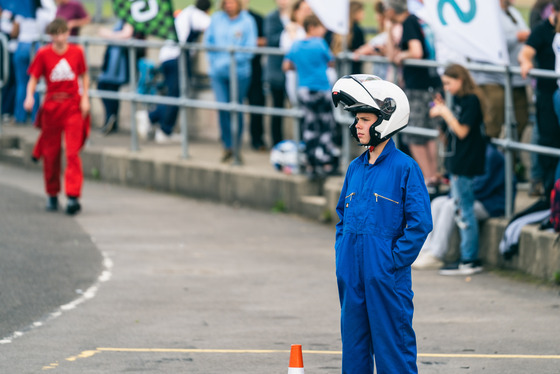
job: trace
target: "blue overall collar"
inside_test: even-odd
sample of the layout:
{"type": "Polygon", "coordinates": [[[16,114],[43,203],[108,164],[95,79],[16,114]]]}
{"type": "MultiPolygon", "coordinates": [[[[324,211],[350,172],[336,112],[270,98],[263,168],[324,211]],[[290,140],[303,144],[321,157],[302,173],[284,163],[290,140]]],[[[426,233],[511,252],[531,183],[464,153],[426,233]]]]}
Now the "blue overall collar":
{"type": "MultiPolygon", "coordinates": [[[[396,149],[396,148],[395,144],[392,138],[387,142],[382,152],[378,157],[376,161],[376,164],[383,161],[388,155],[390,153],[396,149]]],[[[362,162],[365,164],[369,164],[369,147],[362,155],[362,162]]]]}

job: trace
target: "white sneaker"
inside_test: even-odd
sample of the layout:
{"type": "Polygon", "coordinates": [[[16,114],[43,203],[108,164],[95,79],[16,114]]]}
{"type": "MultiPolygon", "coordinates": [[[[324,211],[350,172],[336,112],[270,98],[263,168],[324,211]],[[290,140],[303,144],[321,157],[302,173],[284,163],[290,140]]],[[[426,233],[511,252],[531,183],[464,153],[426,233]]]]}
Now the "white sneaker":
{"type": "Polygon", "coordinates": [[[412,265],[411,267],[416,270],[435,270],[439,269],[444,265],[443,261],[429,253],[425,253],[420,255],[412,265]]]}
{"type": "Polygon", "coordinates": [[[177,133],[173,133],[170,135],[168,135],[164,132],[158,126],[155,131],[155,142],[160,144],[175,143],[180,143],[182,138],[181,139],[181,134],[177,133]]]}
{"type": "Polygon", "coordinates": [[[138,110],[135,115],[137,130],[138,135],[140,139],[145,140],[148,138],[148,134],[150,130],[151,125],[149,117],[147,110],[138,110]]]}
{"type": "Polygon", "coordinates": [[[442,268],[439,272],[440,275],[452,276],[455,275],[472,275],[483,271],[482,263],[478,260],[473,261],[465,263],[461,263],[444,268],[442,268]]]}

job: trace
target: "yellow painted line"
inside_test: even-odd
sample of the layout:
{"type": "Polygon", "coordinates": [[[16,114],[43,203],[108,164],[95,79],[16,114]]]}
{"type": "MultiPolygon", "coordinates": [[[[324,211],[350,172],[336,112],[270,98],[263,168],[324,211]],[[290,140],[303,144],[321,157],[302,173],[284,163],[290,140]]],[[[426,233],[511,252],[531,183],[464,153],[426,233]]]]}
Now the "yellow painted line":
{"type": "MultiPolygon", "coordinates": [[[[124,352],[147,353],[218,353],[241,354],[260,354],[283,353],[289,353],[289,350],[253,350],[247,349],[243,350],[235,349],[193,349],[159,348],[101,348],[95,350],[101,352],[124,352]]],[[[532,355],[498,354],[449,354],[427,353],[419,353],[417,357],[454,358],[481,358],[504,359],[549,359],[560,360],[560,355],[532,355]]],[[[303,350],[302,353],[307,354],[334,355],[341,355],[342,351],[329,351],[303,350]]]]}
{"type": "Polygon", "coordinates": [[[553,359],[560,360],[560,355],[525,355],[503,354],[439,354],[435,353],[431,354],[423,354],[419,353],[417,357],[425,357],[448,358],[487,358],[516,359],[553,359]]]}
{"type": "Polygon", "coordinates": [[[83,352],[76,356],[73,356],[65,359],[68,361],[75,361],[80,358],[87,358],[91,357],[96,354],[101,352],[98,350],[86,350],[88,351],[83,351],[83,352]]]}

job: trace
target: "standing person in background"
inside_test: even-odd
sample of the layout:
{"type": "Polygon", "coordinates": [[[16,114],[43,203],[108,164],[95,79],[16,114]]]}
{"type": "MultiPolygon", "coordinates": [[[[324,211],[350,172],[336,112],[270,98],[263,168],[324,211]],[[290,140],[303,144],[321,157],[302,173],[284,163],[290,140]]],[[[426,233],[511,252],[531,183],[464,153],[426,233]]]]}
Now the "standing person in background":
{"type": "MultiPolygon", "coordinates": [[[[262,64],[262,54],[255,54],[251,62],[252,70],[252,74],[247,96],[249,104],[256,106],[265,106],[265,96],[263,90],[263,82],[262,77],[263,73],[262,64]]],[[[263,138],[264,133],[263,114],[250,113],[250,125],[251,145],[254,150],[259,151],[263,151],[267,149],[263,138]]],[[[259,14],[249,8],[249,0],[244,0],[245,4],[245,8],[254,19],[257,27],[257,47],[264,47],[268,44],[264,32],[263,17],[259,14]]]]}
{"type": "MultiPolygon", "coordinates": [[[[122,84],[126,84],[129,80],[129,57],[127,48],[114,45],[107,46],[104,57],[101,72],[97,80],[98,81],[97,88],[100,90],[104,90],[117,92],[122,84]]],[[[115,40],[140,39],[145,39],[144,33],[135,32],[134,28],[129,24],[120,19],[113,29],[101,28],[98,35],[103,38],[115,40]]],[[[102,102],[105,110],[105,117],[101,132],[105,135],[112,133],[117,132],[119,127],[118,118],[120,100],[112,99],[102,98],[102,102]]],[[[145,48],[137,48],[136,59],[144,58],[146,52],[145,48]]],[[[134,66],[138,66],[135,62],[134,66]]]]}
{"type": "MultiPolygon", "coordinates": [[[[247,47],[257,47],[257,27],[253,18],[243,9],[241,0],[223,0],[220,11],[215,12],[212,16],[210,24],[204,35],[205,46],[228,47],[234,46],[247,47]]],[[[226,51],[208,51],[209,74],[217,102],[230,103],[230,54],[226,51]]],[[[223,149],[222,162],[227,162],[233,160],[233,135],[237,137],[237,145],[240,150],[243,131],[243,113],[238,113],[238,125],[237,133],[232,135],[230,112],[225,110],[219,110],[219,119],[223,149]]],[[[237,97],[239,104],[245,99],[251,78],[251,61],[254,54],[238,52],[234,54],[237,64],[237,97]]]]}
{"type": "MultiPolygon", "coordinates": [[[[556,22],[556,33],[553,40],[553,50],[555,54],[555,73],[560,73],[560,22],[556,22]]],[[[560,120],[560,79],[556,79],[557,88],[553,95],[553,103],[556,116],[560,120]]],[[[557,164],[556,170],[554,178],[555,181],[560,178],[560,160],[557,164]]],[[[560,126],[560,122],[559,121],[558,125],[560,126]]]]}
{"type": "MultiPolygon", "coordinates": [[[[530,30],[520,12],[513,6],[514,0],[500,0],[502,11],[502,23],[506,39],[510,63],[510,66],[518,67],[519,63],[517,57],[523,46],[530,34],[530,30]]],[[[517,141],[521,141],[529,120],[529,106],[528,93],[529,79],[523,79],[519,74],[512,74],[512,96],[515,119],[517,126],[515,136],[517,141]]],[[[519,154],[515,154],[515,170],[518,180],[525,180],[525,167],[522,163],[519,154]]],[[[489,136],[494,137],[495,133],[489,136]]]]}
{"type": "MultiPolygon", "coordinates": [[[[536,0],[530,11],[529,20],[529,28],[532,30],[543,21],[547,20],[554,12],[551,0],[536,0]]],[[[530,155],[531,164],[530,173],[530,181],[529,196],[535,197],[536,196],[541,196],[545,193],[542,184],[543,172],[538,160],[538,154],[532,152],[530,155]]],[[[539,134],[538,127],[535,120],[532,127],[531,140],[531,144],[539,144],[539,134]]],[[[535,85],[535,79],[531,78],[531,84],[533,88],[533,102],[536,102],[536,96],[534,91],[535,85]]]]}
{"type": "Polygon", "coordinates": [[[457,217],[461,240],[460,246],[461,256],[460,263],[441,270],[440,275],[466,275],[481,272],[482,268],[478,255],[479,249],[478,245],[479,237],[478,223],[474,211],[474,177],[484,174],[486,149],[483,137],[483,102],[479,97],[481,93],[466,68],[457,64],[452,64],[446,68],[442,77],[444,89],[453,96],[453,107],[449,108],[439,93],[434,100],[434,104],[430,111],[430,116],[443,119],[447,127],[445,131],[446,141],[446,169],[450,173],[451,193],[456,205],[457,217]]]}
{"type": "Polygon", "coordinates": [[[285,71],[295,69],[298,80],[298,88],[297,92],[300,105],[304,112],[302,126],[306,160],[305,172],[309,179],[323,178],[336,172],[338,167],[338,158],[340,151],[333,141],[333,134],[336,126],[333,115],[330,94],[330,85],[327,74],[328,67],[334,65],[334,57],[330,51],[324,37],[326,30],[316,15],[310,15],[304,19],[304,28],[306,32],[306,38],[295,42],[286,56],[283,65],[285,71]]]}
{"type": "Polygon", "coordinates": [[[80,27],[88,24],[91,22],[91,18],[85,9],[80,1],[76,0],[56,0],[57,7],[56,16],[58,18],[63,18],[68,22],[68,26],[70,30],[70,36],[78,36],[80,31],[80,27]]]}
{"type": "MultiPolygon", "coordinates": [[[[296,0],[292,7],[290,18],[290,22],[285,27],[280,38],[280,48],[286,52],[288,52],[294,42],[305,38],[306,36],[305,30],[303,26],[304,19],[308,16],[313,14],[310,5],[304,0],[296,0]]],[[[285,73],[286,91],[288,98],[292,106],[297,106],[298,102],[297,87],[298,87],[297,78],[297,74],[293,71],[289,70],[283,72],[285,73]]]]}
{"type": "MultiPolygon", "coordinates": [[[[473,72],[472,76],[484,95],[487,102],[487,106],[488,110],[485,114],[484,122],[486,126],[486,134],[492,138],[500,138],[503,126],[505,123],[505,77],[503,73],[481,72],[473,72]]],[[[502,11],[500,15],[501,24],[506,40],[508,51],[510,58],[510,66],[518,66],[517,56],[524,43],[527,39],[530,33],[520,13],[510,4],[510,0],[499,0],[502,11]]],[[[518,125],[517,132],[520,136],[528,121],[526,84],[527,86],[527,80],[516,74],[512,75],[513,95],[513,101],[515,112],[515,119],[518,125]]]]}
{"type": "MultiPolygon", "coordinates": [[[[136,112],[136,118],[138,126],[138,133],[141,138],[146,139],[151,128],[154,124],[160,124],[155,129],[155,142],[164,144],[171,142],[180,142],[181,138],[180,134],[175,134],[174,131],[178,115],[179,107],[172,105],[158,104],[155,109],[149,112],[143,110],[136,112]]],[[[175,18],[174,23],[177,33],[178,41],[184,43],[194,41],[197,36],[209,27],[210,21],[209,13],[211,6],[210,0],[197,0],[194,5],[191,5],[181,11],[175,18]]],[[[172,45],[170,46],[164,46],[160,49],[159,56],[160,68],[164,77],[164,85],[167,89],[166,96],[175,98],[180,96],[179,81],[179,59],[181,51],[178,46],[172,45]]],[[[187,73],[190,77],[191,62],[190,61],[190,55],[187,50],[187,73]]]]}
{"type": "Polygon", "coordinates": [[[530,11],[529,18],[529,26],[531,30],[538,24],[542,21],[547,19],[553,12],[552,1],[550,0],[536,0],[530,11]]]}
{"type": "MultiPolygon", "coordinates": [[[[526,78],[530,70],[534,67],[533,60],[534,58],[539,69],[555,70],[555,55],[552,47],[556,29],[557,20],[560,15],[560,0],[553,0],[554,13],[546,20],[537,25],[531,32],[530,36],[518,55],[522,77],[526,78]]],[[[558,124],[558,118],[554,111],[553,95],[558,87],[554,79],[546,78],[537,78],[536,91],[536,122],[538,129],[539,145],[560,148],[560,128],[558,124]]],[[[538,163],[542,171],[542,184],[545,198],[549,198],[554,184],[554,178],[558,158],[551,156],[537,155],[538,163]]]]}
{"type": "MultiPolygon", "coordinates": [[[[486,128],[486,135],[492,138],[500,138],[505,131],[505,90],[506,76],[502,73],[476,71],[471,74],[484,95],[487,109],[484,120],[486,128]]],[[[506,41],[510,61],[509,67],[519,66],[517,57],[524,43],[529,36],[530,31],[519,11],[511,5],[511,0],[499,0],[501,9],[500,16],[501,25],[506,41]]],[[[512,120],[518,126],[514,127],[513,140],[519,141],[528,122],[528,102],[527,89],[528,81],[517,74],[511,74],[513,114],[512,120]]],[[[515,160],[515,169],[519,178],[523,178],[524,169],[519,160],[515,160]]]]}
{"type": "Polygon", "coordinates": [[[69,30],[65,19],[57,18],[47,26],[47,34],[51,36],[52,43],[40,49],[29,68],[29,80],[26,97],[23,105],[26,110],[31,111],[35,104],[34,92],[40,77],[45,77],[47,89],[38,122],[41,132],[33,153],[35,158],[42,158],[46,191],[48,196],[46,210],[51,211],[58,211],[58,195],[61,189],[60,184],[61,155],[62,149],[61,140],[64,133],[66,162],[65,179],[65,192],[68,198],[66,213],[72,216],[81,210],[79,199],[81,195],[83,176],[81,161],[79,153],[87,137],[90,105],[88,94],[89,80],[85,58],[82,47],[68,43],[69,30]]]}
{"type": "MultiPolygon", "coordinates": [[[[272,104],[274,108],[284,108],[284,104],[286,96],[286,88],[285,75],[282,69],[283,56],[279,55],[268,55],[264,73],[264,80],[268,85],[272,98],[272,104]]],[[[266,38],[268,47],[276,48],[280,47],[280,37],[285,27],[290,21],[290,0],[276,0],[277,9],[268,14],[264,20],[264,37],[266,38]]],[[[283,140],[282,116],[271,116],[271,134],[272,142],[271,147],[283,140]]]]}
{"type": "MultiPolygon", "coordinates": [[[[365,44],[365,36],[360,24],[363,20],[365,15],[364,4],[359,1],[351,1],[349,9],[349,30],[348,35],[344,36],[328,31],[325,38],[330,46],[331,50],[335,56],[341,52],[342,52],[344,45],[343,40],[346,36],[346,47],[349,51],[353,52],[359,49],[363,45],[365,44]]],[[[358,74],[362,73],[362,62],[358,61],[351,61],[350,74],[358,74]]]]}
{"type": "Polygon", "coordinates": [[[417,344],[412,322],[414,310],[411,271],[410,265],[414,262],[432,226],[429,198],[420,168],[414,160],[397,149],[391,137],[408,125],[409,105],[405,93],[396,85],[371,75],[351,75],[340,78],[332,88],[332,99],[336,107],[340,101],[356,118],[350,129],[351,134],[367,150],[349,164],[336,208],[340,220],[336,225],[336,273],[341,311],[342,373],[372,374],[375,368],[377,373],[417,373],[417,344]]]}
{"type": "Polygon", "coordinates": [[[16,83],[14,73],[13,55],[17,47],[17,41],[16,39],[19,33],[19,25],[15,20],[15,16],[11,11],[0,8],[0,32],[6,36],[8,40],[8,77],[3,77],[5,85],[2,88],[2,102],[1,100],[2,110],[1,115],[14,116],[16,83]]]}
{"type": "MultiPolygon", "coordinates": [[[[400,23],[393,25],[391,21],[385,15],[385,7],[382,0],[379,0],[374,3],[374,13],[377,20],[378,32],[369,42],[363,45],[356,50],[353,55],[354,59],[356,59],[362,55],[367,55],[386,56],[387,50],[386,44],[389,42],[388,32],[392,32],[393,34],[391,39],[395,44],[393,50],[397,48],[402,36],[402,26],[400,23]]],[[[397,77],[397,73],[391,64],[387,63],[375,62],[373,66],[373,74],[389,81],[396,81],[397,77]]]]}
{"type": "MultiPolygon", "coordinates": [[[[428,50],[424,34],[418,17],[408,12],[406,0],[385,0],[385,15],[395,24],[402,24],[402,36],[398,49],[392,48],[395,44],[391,37],[393,33],[389,32],[389,41],[387,45],[387,55],[396,65],[401,65],[405,59],[429,59],[428,50]]],[[[438,75],[432,76],[429,68],[404,65],[403,70],[404,87],[411,106],[409,127],[436,129],[437,121],[430,118],[429,113],[429,105],[435,93],[440,89],[441,83],[438,75]]],[[[435,191],[439,184],[436,140],[424,136],[404,134],[403,139],[408,146],[413,157],[418,163],[423,173],[426,184],[430,189],[435,191]]]]}
{"type": "MultiPolygon", "coordinates": [[[[31,53],[32,43],[41,37],[42,32],[39,28],[38,21],[34,18],[25,17],[17,15],[15,20],[20,26],[17,38],[17,47],[13,55],[14,73],[16,85],[14,116],[15,122],[21,124],[25,124],[28,119],[28,112],[24,109],[23,104],[26,96],[26,92],[29,76],[27,71],[31,60],[31,53]]],[[[38,102],[39,96],[37,93],[35,99],[37,103],[31,111],[31,121],[34,121],[38,107],[38,102]]]]}

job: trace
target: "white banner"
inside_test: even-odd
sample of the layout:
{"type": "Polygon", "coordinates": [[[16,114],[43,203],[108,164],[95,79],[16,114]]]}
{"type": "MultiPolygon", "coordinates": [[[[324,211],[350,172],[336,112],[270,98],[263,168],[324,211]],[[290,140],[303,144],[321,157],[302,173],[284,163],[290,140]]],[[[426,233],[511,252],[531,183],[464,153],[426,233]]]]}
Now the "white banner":
{"type": "Polygon", "coordinates": [[[328,30],[338,34],[344,35],[348,34],[349,24],[349,0],[306,0],[314,12],[328,30]]]}
{"type": "Polygon", "coordinates": [[[453,51],[473,60],[503,65],[509,64],[509,58],[504,34],[501,25],[501,9],[498,0],[424,0],[426,19],[433,31],[436,38],[440,40],[443,45],[453,51]]]}

